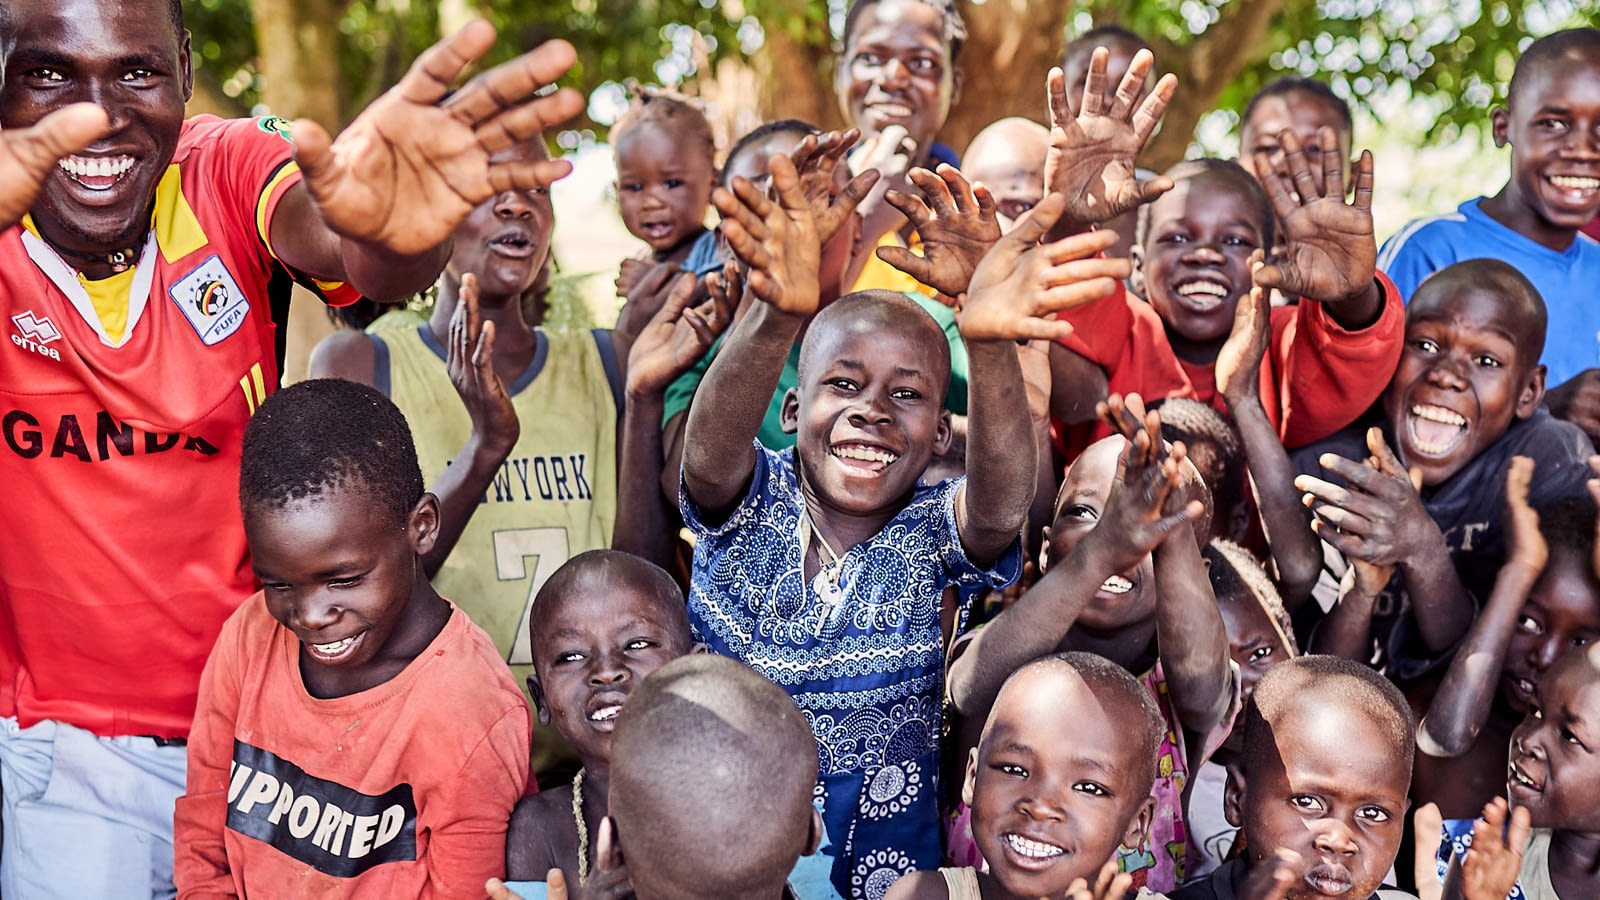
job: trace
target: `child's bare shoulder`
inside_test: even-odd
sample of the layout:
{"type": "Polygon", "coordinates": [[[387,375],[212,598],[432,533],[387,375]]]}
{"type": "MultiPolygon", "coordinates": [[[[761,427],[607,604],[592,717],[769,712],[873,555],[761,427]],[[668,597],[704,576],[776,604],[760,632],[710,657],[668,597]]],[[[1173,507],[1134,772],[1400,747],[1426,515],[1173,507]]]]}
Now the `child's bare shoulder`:
{"type": "Polygon", "coordinates": [[[506,847],[508,879],[515,881],[543,881],[550,869],[568,864],[576,859],[576,830],[572,813],[572,792],[570,786],[563,786],[520,799],[513,811],[509,824],[506,847]]]}
{"type": "Polygon", "coordinates": [[[936,870],[910,872],[893,884],[885,896],[885,900],[947,900],[948,895],[947,883],[941,871],[936,870]]]}

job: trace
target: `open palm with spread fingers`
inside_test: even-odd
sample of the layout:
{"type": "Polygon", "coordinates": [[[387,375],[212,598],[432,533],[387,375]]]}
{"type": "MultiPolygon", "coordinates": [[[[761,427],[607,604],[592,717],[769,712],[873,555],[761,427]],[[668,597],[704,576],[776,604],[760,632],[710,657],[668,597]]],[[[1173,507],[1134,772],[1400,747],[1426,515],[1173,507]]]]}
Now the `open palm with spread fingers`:
{"type": "Polygon", "coordinates": [[[568,87],[542,97],[535,94],[565,73],[575,63],[575,49],[565,41],[550,41],[517,58],[486,71],[445,100],[453,81],[495,43],[494,28],[480,19],[422,53],[396,86],[369,105],[335,140],[316,123],[302,119],[294,124],[295,157],[304,174],[304,181],[329,228],[344,237],[403,255],[418,255],[442,244],[474,207],[499,192],[544,187],[566,174],[571,165],[563,161],[512,160],[491,164],[490,155],[536,137],[542,131],[582,111],[582,95],[568,87]]]}
{"type": "Polygon", "coordinates": [[[1055,318],[1054,314],[1112,294],[1118,279],[1125,278],[1131,269],[1129,261],[1096,256],[1116,242],[1116,234],[1108,230],[1073,235],[1044,245],[1037,242],[1055,226],[1064,209],[1066,199],[1053,193],[1022,218],[1011,232],[1001,236],[974,272],[964,305],[958,315],[959,330],[965,341],[1047,339],[1058,340],[1071,334],[1071,325],[1055,318]]]}
{"type": "Polygon", "coordinates": [[[908,178],[920,189],[921,197],[891,189],[885,199],[912,222],[921,239],[923,252],[920,256],[903,247],[887,246],[878,248],[877,255],[885,262],[938,291],[947,298],[955,298],[966,291],[978,264],[1001,235],[995,200],[987,188],[971,184],[959,170],[948,165],[940,165],[935,173],[921,168],[912,169],[908,178]]]}
{"type": "Polygon", "coordinates": [[[1152,200],[1172,187],[1173,182],[1164,176],[1142,180],[1137,177],[1135,161],[1151,137],[1178,83],[1171,73],[1162,77],[1148,96],[1138,100],[1155,61],[1148,49],[1137,52],[1120,82],[1108,108],[1105,101],[1108,52],[1103,46],[1093,52],[1085,85],[1067,86],[1061,68],[1053,68],[1046,79],[1051,132],[1045,167],[1046,191],[1063,193],[1069,200],[1061,229],[1076,230],[1107,221],[1152,200]],[[1080,112],[1074,117],[1066,101],[1068,89],[1084,91],[1080,112]]]}
{"type": "Polygon", "coordinates": [[[1375,290],[1374,281],[1377,250],[1371,206],[1373,189],[1373,160],[1370,151],[1363,152],[1355,168],[1355,192],[1347,202],[1342,162],[1335,131],[1324,127],[1319,134],[1321,166],[1313,169],[1300,142],[1291,131],[1280,136],[1289,176],[1276,171],[1265,153],[1255,154],[1255,168],[1266,188],[1283,232],[1277,241],[1281,248],[1260,272],[1256,279],[1265,286],[1330,304],[1347,304],[1375,290]]]}

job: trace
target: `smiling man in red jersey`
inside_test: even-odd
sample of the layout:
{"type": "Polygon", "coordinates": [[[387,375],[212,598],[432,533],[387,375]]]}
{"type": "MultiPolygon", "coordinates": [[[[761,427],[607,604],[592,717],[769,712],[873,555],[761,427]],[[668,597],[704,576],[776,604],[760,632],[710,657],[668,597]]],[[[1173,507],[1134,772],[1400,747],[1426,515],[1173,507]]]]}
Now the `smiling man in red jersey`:
{"type": "Polygon", "coordinates": [[[519,103],[572,64],[572,48],[558,41],[487,73],[443,103],[444,88],[493,43],[493,29],[478,22],[426,53],[396,88],[376,101],[336,140],[311,123],[183,117],[192,84],[190,45],[178,0],[14,0],[0,7],[0,124],[9,135],[77,102],[98,107],[105,127],[27,178],[6,179],[0,211],[0,322],[12,335],[0,356],[0,481],[8,486],[0,568],[0,768],[7,844],[0,867],[0,892],[10,896],[158,896],[171,893],[171,803],[183,787],[185,750],[201,667],[225,618],[255,587],[238,513],[239,440],[249,415],[278,384],[276,330],[292,279],[314,285],[335,304],[359,295],[396,300],[432,282],[449,254],[448,236],[474,206],[497,190],[541,185],[566,171],[562,163],[493,163],[489,155],[582,108],[574,91],[519,103]]]}

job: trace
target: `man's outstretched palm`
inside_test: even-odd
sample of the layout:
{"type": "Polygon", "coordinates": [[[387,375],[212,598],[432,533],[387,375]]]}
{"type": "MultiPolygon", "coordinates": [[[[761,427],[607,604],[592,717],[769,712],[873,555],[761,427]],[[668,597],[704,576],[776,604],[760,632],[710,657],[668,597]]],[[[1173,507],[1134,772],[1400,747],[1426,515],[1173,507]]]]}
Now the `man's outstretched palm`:
{"type": "Polygon", "coordinates": [[[304,120],[294,124],[295,154],[309,189],[327,225],[338,234],[403,255],[415,255],[442,244],[475,206],[502,190],[544,187],[568,172],[570,165],[560,161],[512,161],[490,163],[491,154],[537,137],[542,130],[576,115],[584,105],[580,94],[568,88],[540,98],[533,95],[566,72],[575,61],[575,50],[565,41],[552,41],[480,75],[447,100],[440,101],[463,70],[492,47],[496,33],[488,23],[477,20],[422,54],[398,84],[374,102],[334,140],[317,124],[304,120]]]}

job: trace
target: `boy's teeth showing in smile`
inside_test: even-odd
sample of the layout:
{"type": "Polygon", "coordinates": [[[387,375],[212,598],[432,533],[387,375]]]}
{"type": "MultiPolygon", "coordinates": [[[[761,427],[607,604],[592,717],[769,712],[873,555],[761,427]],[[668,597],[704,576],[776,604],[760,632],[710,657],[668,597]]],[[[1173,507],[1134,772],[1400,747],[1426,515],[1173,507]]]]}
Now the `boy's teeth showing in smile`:
{"type": "Polygon", "coordinates": [[[1184,298],[1191,307],[1199,311],[1208,311],[1219,307],[1231,292],[1227,286],[1218,282],[1207,280],[1194,280],[1181,283],[1174,289],[1175,293],[1184,298]]]}
{"type": "Polygon", "coordinates": [[[898,459],[898,455],[881,448],[861,443],[845,443],[836,445],[832,448],[832,455],[848,467],[866,470],[873,473],[880,472],[898,459]]]}
{"type": "Polygon", "coordinates": [[[1559,190],[1574,196],[1568,198],[1575,202],[1581,203],[1592,201],[1593,195],[1600,191],[1600,177],[1591,177],[1571,175],[1549,175],[1546,180],[1559,190]]]}
{"type": "Polygon", "coordinates": [[[1441,455],[1455,448],[1466,436],[1468,429],[1467,420],[1459,414],[1446,408],[1423,404],[1416,404],[1411,407],[1408,425],[1411,438],[1416,450],[1426,455],[1441,455]]]}
{"type": "Polygon", "coordinates": [[[1543,789],[1542,784],[1537,783],[1519,767],[1515,758],[1508,763],[1508,780],[1514,785],[1529,793],[1541,793],[1543,789]]]}
{"type": "Polygon", "coordinates": [[[1122,576],[1115,575],[1108,577],[1101,585],[1099,590],[1103,593],[1113,595],[1122,595],[1131,591],[1134,586],[1132,581],[1122,576]]]}
{"type": "Polygon", "coordinates": [[[614,720],[621,709],[621,705],[612,705],[602,707],[590,713],[588,717],[591,722],[609,722],[614,720]]]}
{"type": "Polygon", "coordinates": [[[365,632],[360,632],[354,635],[335,641],[324,643],[317,643],[305,642],[304,644],[311,656],[319,662],[325,664],[337,664],[350,657],[360,645],[365,632]]]}
{"type": "Polygon", "coordinates": [[[135,160],[130,156],[104,157],[88,157],[73,155],[59,160],[57,165],[71,180],[83,187],[93,191],[105,191],[113,187],[133,166],[135,160]]]}
{"type": "Polygon", "coordinates": [[[1061,847],[1027,838],[1015,833],[1009,833],[1002,836],[1006,847],[1016,857],[1020,857],[1022,861],[1038,864],[1050,862],[1066,853],[1061,847]]]}

